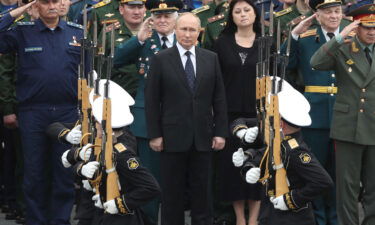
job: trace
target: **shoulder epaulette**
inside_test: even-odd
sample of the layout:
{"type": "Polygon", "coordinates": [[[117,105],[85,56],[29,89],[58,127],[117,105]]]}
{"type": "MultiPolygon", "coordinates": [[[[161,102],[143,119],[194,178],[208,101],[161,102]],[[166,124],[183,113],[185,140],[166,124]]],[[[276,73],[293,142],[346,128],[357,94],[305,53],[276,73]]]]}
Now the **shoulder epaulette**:
{"type": "Polygon", "coordinates": [[[281,16],[289,13],[292,12],[293,8],[292,10],[292,7],[290,7],[281,11],[277,12],[274,13],[275,17],[280,17],[281,16]]]}
{"type": "Polygon", "coordinates": [[[110,3],[112,1],[110,0],[104,0],[92,6],[94,8],[99,8],[104,6],[110,3]]]}
{"type": "Polygon", "coordinates": [[[288,140],[288,144],[291,149],[295,149],[295,148],[299,147],[299,145],[296,139],[294,138],[288,140]]]}
{"type": "Polygon", "coordinates": [[[287,25],[291,25],[294,26],[298,24],[307,17],[304,15],[300,15],[302,16],[299,16],[287,23],[287,25]]]}
{"type": "Polygon", "coordinates": [[[214,22],[225,18],[225,15],[222,13],[218,15],[216,15],[207,19],[208,23],[213,23],[214,22]]]}
{"type": "Polygon", "coordinates": [[[192,13],[196,14],[206,11],[210,9],[210,6],[208,5],[204,5],[204,6],[197,8],[191,11],[192,13]]]}
{"type": "Polygon", "coordinates": [[[23,15],[19,16],[15,21],[16,23],[25,18],[25,16],[23,15]]]}
{"type": "Polygon", "coordinates": [[[68,20],[67,25],[81,29],[83,29],[83,26],[79,24],[77,24],[69,21],[68,20]]]}
{"type": "Polygon", "coordinates": [[[300,33],[300,38],[302,38],[316,35],[317,33],[317,28],[313,29],[312,29],[305,32],[301,34],[300,33]]]}
{"type": "Polygon", "coordinates": [[[32,21],[27,21],[29,22],[17,22],[17,25],[21,26],[34,25],[36,24],[32,21]]]}
{"type": "Polygon", "coordinates": [[[122,152],[128,149],[121,143],[118,143],[114,145],[115,149],[119,152],[122,152]]]}
{"type": "Polygon", "coordinates": [[[229,3],[228,2],[224,2],[226,3],[223,3],[222,7],[224,8],[228,8],[229,7],[229,3]]]}

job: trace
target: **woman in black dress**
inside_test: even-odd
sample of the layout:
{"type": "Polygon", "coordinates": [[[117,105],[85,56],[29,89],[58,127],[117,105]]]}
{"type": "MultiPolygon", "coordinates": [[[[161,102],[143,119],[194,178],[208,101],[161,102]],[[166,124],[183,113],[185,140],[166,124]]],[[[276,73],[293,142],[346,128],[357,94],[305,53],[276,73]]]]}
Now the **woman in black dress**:
{"type": "MultiPolygon", "coordinates": [[[[228,118],[230,123],[237,118],[242,117],[251,118],[256,116],[255,95],[256,68],[258,47],[255,41],[260,32],[260,15],[257,11],[253,3],[249,0],[232,0],[230,4],[230,9],[226,26],[219,37],[214,46],[214,50],[218,54],[223,76],[226,92],[228,111],[228,118]]],[[[249,218],[248,225],[256,225],[260,204],[260,184],[252,185],[247,183],[241,178],[239,168],[234,167],[232,160],[232,154],[240,147],[239,138],[232,136],[227,141],[225,150],[219,153],[219,162],[218,177],[221,189],[220,196],[222,201],[232,202],[236,217],[236,225],[246,225],[245,212],[245,204],[249,203],[249,218]]]]}

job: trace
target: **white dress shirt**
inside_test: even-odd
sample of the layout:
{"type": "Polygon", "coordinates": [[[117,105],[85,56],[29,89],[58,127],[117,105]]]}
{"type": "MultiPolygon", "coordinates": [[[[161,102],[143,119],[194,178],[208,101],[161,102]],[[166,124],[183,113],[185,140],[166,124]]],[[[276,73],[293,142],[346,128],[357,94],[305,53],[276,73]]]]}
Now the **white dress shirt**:
{"type": "MultiPolygon", "coordinates": [[[[330,39],[328,35],[327,34],[328,32],[322,27],[321,26],[322,30],[322,31],[325,37],[326,41],[326,42],[330,41],[330,39]]],[[[339,31],[339,27],[333,32],[335,36],[338,36],[340,32],[339,31]]]]}
{"type": "MultiPolygon", "coordinates": [[[[166,42],[167,47],[169,48],[173,46],[175,36],[174,38],[174,32],[172,33],[167,36],[166,36],[168,40],[166,42]]],[[[162,35],[158,33],[156,34],[158,34],[161,46],[162,46],[164,41],[162,39],[163,35],[162,35]]]]}

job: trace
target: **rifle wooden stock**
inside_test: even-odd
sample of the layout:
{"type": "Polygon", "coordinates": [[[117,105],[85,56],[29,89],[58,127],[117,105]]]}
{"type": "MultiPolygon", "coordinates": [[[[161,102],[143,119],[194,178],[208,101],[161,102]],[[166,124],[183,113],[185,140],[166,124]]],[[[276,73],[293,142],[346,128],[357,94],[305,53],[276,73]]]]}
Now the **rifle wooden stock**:
{"type": "Polygon", "coordinates": [[[88,136],[84,134],[90,133],[89,130],[89,123],[90,123],[88,110],[91,108],[88,97],[88,91],[87,80],[82,78],[78,80],[79,85],[78,92],[79,100],[81,103],[81,117],[82,115],[81,122],[81,127],[83,135],[82,145],[84,145],[88,144],[88,136]]]}
{"type": "Polygon", "coordinates": [[[275,175],[274,180],[275,178],[275,191],[276,197],[277,197],[289,192],[289,189],[287,181],[286,170],[283,164],[281,157],[281,144],[280,123],[279,105],[278,96],[273,94],[272,98],[272,102],[274,114],[274,128],[275,134],[274,132],[273,147],[273,156],[275,175]]]}
{"type": "Polygon", "coordinates": [[[105,196],[106,201],[107,201],[120,197],[120,191],[118,179],[118,175],[113,161],[113,139],[112,135],[111,114],[111,100],[108,98],[104,98],[103,107],[103,118],[105,118],[105,122],[106,142],[102,144],[106,145],[105,146],[105,170],[107,174],[106,187],[106,198],[105,196]]]}

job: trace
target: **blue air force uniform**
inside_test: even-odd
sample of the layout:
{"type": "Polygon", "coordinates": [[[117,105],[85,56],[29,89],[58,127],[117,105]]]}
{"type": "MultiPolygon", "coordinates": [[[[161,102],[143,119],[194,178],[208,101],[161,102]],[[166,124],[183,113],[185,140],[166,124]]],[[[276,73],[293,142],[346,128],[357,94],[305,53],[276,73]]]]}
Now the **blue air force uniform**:
{"type": "Polygon", "coordinates": [[[69,221],[74,199],[73,173],[63,167],[60,161],[61,154],[70,147],[56,141],[50,142],[44,132],[47,126],[54,122],[73,122],[77,120],[77,71],[80,60],[80,50],[79,41],[83,35],[82,28],[78,25],[60,20],[54,30],[50,29],[39,19],[34,22],[22,22],[13,28],[8,30],[14,19],[8,14],[0,19],[0,53],[16,52],[18,56],[18,65],[16,89],[16,94],[19,105],[19,123],[24,154],[25,162],[24,186],[27,224],[70,224],[69,221]],[[51,170],[47,170],[47,163],[51,163],[51,170]],[[46,179],[45,174],[51,175],[51,179],[46,179]],[[47,181],[52,181],[49,185],[47,181]]]}

